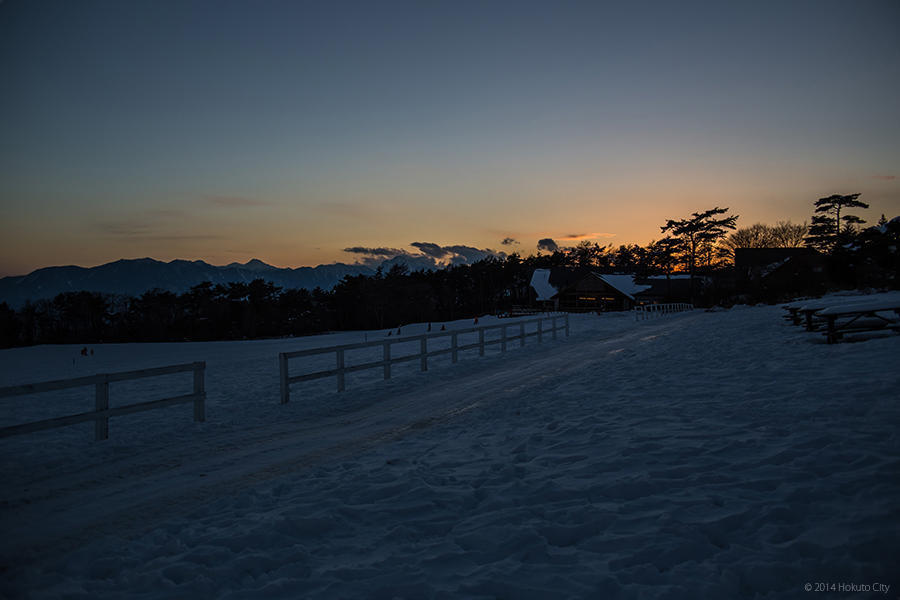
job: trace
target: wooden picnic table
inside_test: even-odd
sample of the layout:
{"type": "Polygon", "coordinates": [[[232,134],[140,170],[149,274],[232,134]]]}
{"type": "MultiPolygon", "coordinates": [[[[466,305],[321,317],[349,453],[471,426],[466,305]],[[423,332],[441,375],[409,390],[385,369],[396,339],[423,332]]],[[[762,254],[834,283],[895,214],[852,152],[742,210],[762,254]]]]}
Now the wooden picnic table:
{"type": "Polygon", "coordinates": [[[821,316],[823,310],[833,307],[875,302],[879,304],[884,303],[888,305],[900,304],[900,291],[892,291],[868,295],[844,295],[795,301],[783,306],[789,313],[788,317],[793,324],[798,325],[804,324],[807,331],[813,331],[828,323],[821,316]]]}
{"type": "Polygon", "coordinates": [[[836,343],[847,333],[874,331],[889,329],[900,331],[900,301],[894,299],[875,298],[838,305],[834,305],[818,310],[816,316],[825,319],[827,343],[836,343]],[[894,313],[898,318],[891,319],[884,313],[894,313]]]}

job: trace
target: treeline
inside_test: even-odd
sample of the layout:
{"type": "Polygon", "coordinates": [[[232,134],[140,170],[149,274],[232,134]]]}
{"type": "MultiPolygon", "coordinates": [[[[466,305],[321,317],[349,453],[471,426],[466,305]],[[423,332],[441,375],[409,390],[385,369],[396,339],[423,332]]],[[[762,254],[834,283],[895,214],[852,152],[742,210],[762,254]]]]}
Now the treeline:
{"type": "Polygon", "coordinates": [[[863,220],[847,211],[867,207],[856,195],[826,197],[817,202],[812,226],[784,223],[736,228],[736,217],[717,207],[680,220],[669,220],[659,229],[669,235],[644,247],[634,244],[615,247],[583,242],[573,247],[555,247],[551,253],[521,258],[518,254],[435,270],[410,272],[404,265],[396,265],[386,272],[379,269],[374,276],[347,276],[331,290],[282,289],[264,280],[223,285],[202,283],[181,294],[155,289],[136,298],[82,291],[61,294],[50,300],[30,301],[17,310],[0,302],[0,347],[53,343],[204,341],[304,335],[336,330],[381,329],[417,322],[440,322],[502,312],[532,303],[531,278],[535,268],[582,267],[605,273],[632,273],[638,277],[683,272],[710,277],[716,284],[694,301],[704,304],[727,302],[737,293],[731,261],[735,247],[812,246],[826,257],[830,287],[863,287],[900,288],[900,216],[888,222],[883,215],[875,227],[861,228],[863,220]]]}
{"type": "Polygon", "coordinates": [[[181,294],[155,289],[135,297],[81,291],[59,294],[54,299],[31,302],[16,310],[0,302],[0,343],[4,347],[51,343],[204,341],[304,335],[336,330],[383,329],[415,322],[441,322],[509,311],[512,307],[531,304],[530,282],[534,269],[558,266],[589,267],[606,272],[665,273],[672,265],[654,262],[654,254],[636,245],[624,245],[616,249],[584,244],[573,248],[560,248],[552,253],[522,258],[515,253],[503,259],[491,258],[468,265],[459,265],[431,271],[410,271],[403,265],[396,265],[386,272],[380,269],[373,276],[347,276],[331,290],[283,289],[261,279],[246,283],[212,284],[206,281],[181,294]]]}

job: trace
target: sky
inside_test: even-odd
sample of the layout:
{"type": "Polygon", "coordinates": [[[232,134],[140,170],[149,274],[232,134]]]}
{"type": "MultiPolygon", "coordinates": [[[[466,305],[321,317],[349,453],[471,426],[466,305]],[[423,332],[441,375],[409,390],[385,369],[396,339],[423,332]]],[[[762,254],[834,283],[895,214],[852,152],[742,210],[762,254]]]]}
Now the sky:
{"type": "Polygon", "coordinates": [[[93,266],[122,258],[199,259],[221,265],[256,258],[283,268],[359,260],[365,256],[345,249],[394,248],[414,253],[429,244],[532,254],[545,237],[567,246],[585,238],[602,244],[649,243],[667,220],[721,205],[740,215],[738,225],[809,220],[816,198],[859,192],[872,208],[859,214],[870,222],[900,214],[900,7],[896,0],[739,2],[309,2],[0,0],[0,277],[53,265],[93,266]]]}

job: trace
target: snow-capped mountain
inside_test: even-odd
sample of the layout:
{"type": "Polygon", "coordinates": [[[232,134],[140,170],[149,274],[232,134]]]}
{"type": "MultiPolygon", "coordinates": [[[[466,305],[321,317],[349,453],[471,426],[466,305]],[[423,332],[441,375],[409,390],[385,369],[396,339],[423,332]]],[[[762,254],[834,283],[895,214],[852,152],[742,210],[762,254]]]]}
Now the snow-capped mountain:
{"type": "Polygon", "coordinates": [[[243,264],[235,262],[225,266],[215,266],[203,261],[176,260],[165,262],[149,258],[120,260],[95,267],[64,266],[41,268],[27,275],[0,278],[0,302],[4,301],[14,307],[20,306],[28,300],[51,298],[60,293],[74,291],[86,291],[132,295],[137,295],[154,288],[180,293],[204,281],[220,284],[232,282],[249,282],[260,277],[284,288],[330,289],[346,275],[373,274],[375,269],[367,265],[335,263],[313,267],[277,268],[255,258],[243,264]]]}

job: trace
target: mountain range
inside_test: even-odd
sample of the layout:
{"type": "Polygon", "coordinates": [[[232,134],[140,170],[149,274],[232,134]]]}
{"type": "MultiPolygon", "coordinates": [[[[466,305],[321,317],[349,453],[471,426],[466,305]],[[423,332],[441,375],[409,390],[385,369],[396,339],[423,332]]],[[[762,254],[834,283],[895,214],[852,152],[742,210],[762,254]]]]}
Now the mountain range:
{"type": "MultiPolygon", "coordinates": [[[[225,266],[215,266],[200,260],[176,260],[165,262],[149,258],[124,259],[94,267],[60,266],[38,269],[27,275],[0,278],[0,300],[17,309],[26,302],[51,298],[62,292],[86,291],[137,296],[151,289],[157,288],[177,293],[185,292],[191,287],[207,280],[215,284],[226,284],[230,282],[249,282],[260,277],[283,288],[330,289],[346,275],[375,274],[375,268],[369,265],[336,263],[313,267],[279,268],[254,258],[243,264],[235,262],[225,266]]],[[[397,262],[409,263],[402,256],[385,261],[382,265],[386,271],[397,262]]],[[[434,265],[409,264],[410,268],[434,268],[434,265]]]]}

